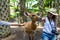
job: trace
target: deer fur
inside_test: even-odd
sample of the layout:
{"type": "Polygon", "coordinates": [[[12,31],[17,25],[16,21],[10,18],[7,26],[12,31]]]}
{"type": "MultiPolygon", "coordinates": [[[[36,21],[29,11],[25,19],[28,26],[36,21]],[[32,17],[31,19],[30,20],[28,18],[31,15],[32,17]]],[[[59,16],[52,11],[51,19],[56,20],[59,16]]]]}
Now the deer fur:
{"type": "Polygon", "coordinates": [[[28,15],[31,19],[31,21],[27,22],[26,21],[24,26],[26,30],[26,32],[30,34],[33,29],[34,31],[37,27],[36,23],[35,25],[36,21],[38,21],[38,15],[37,17],[36,13],[27,13],[28,15]]]}
{"type": "MultiPolygon", "coordinates": [[[[32,33],[37,27],[36,23],[35,25],[36,21],[38,21],[38,15],[37,17],[36,13],[28,13],[26,14],[30,17],[31,21],[27,22],[26,21],[24,26],[25,28],[25,32],[30,35],[31,33],[32,35],[32,33]]],[[[33,40],[33,39],[32,38],[32,40],[33,40]]]]}

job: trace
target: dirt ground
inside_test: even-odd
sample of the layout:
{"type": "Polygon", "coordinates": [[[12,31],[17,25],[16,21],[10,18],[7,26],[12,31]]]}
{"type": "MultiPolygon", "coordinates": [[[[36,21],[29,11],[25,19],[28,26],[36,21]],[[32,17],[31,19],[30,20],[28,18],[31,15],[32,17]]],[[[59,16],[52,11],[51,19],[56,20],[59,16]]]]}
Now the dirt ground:
{"type": "MultiPolygon", "coordinates": [[[[5,38],[1,38],[0,40],[23,40],[25,32],[24,34],[24,32],[23,28],[19,27],[20,28],[11,28],[12,32],[11,35],[5,38]]],[[[41,37],[42,29],[38,29],[38,31],[37,29],[34,36],[35,38],[35,40],[39,40],[41,37]]],[[[25,39],[27,40],[27,35],[25,39]]]]}
{"type": "MultiPolygon", "coordinates": [[[[0,40],[23,40],[24,36],[25,32],[24,34],[24,29],[20,27],[18,28],[11,28],[12,31],[11,35],[5,38],[0,38],[0,40]]],[[[42,28],[37,28],[35,32],[34,38],[36,38],[33,40],[40,40],[41,38],[42,32],[42,28]]],[[[59,31],[57,32],[60,32],[60,29],[58,27],[59,31]]],[[[25,39],[27,40],[27,35],[25,39]]]]}

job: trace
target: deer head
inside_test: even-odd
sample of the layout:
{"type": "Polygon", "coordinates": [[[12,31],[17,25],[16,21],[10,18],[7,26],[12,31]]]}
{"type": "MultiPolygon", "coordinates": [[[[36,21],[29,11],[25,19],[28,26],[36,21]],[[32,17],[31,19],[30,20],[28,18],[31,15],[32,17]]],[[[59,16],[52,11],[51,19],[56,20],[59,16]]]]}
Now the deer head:
{"type": "Polygon", "coordinates": [[[25,13],[25,16],[29,16],[31,19],[31,21],[35,22],[36,20],[37,22],[39,18],[37,14],[35,13],[27,13],[29,12],[25,13]]]}

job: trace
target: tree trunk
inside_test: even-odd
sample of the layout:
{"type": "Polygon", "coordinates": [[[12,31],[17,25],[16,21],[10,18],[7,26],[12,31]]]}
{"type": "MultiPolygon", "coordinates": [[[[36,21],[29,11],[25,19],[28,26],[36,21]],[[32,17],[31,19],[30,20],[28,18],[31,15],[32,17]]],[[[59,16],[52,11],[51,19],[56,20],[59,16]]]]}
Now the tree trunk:
{"type": "MultiPolygon", "coordinates": [[[[43,0],[39,0],[39,11],[40,17],[43,17],[43,0]]],[[[42,25],[41,21],[39,24],[40,28],[42,25]]]]}
{"type": "MultiPolygon", "coordinates": [[[[18,16],[20,16],[19,20],[22,16],[22,20],[24,21],[21,22],[25,22],[26,21],[26,17],[24,16],[25,8],[25,1],[27,0],[20,0],[20,15],[18,16]]],[[[20,20],[18,21],[20,22],[20,20]]]]}
{"type": "MultiPolygon", "coordinates": [[[[58,15],[59,13],[59,0],[55,0],[55,7],[57,10],[58,15]]],[[[57,23],[59,26],[58,22],[59,18],[59,14],[57,17],[57,23]]]]}
{"type": "Polygon", "coordinates": [[[43,15],[43,0],[39,0],[39,13],[42,18],[43,15]]]}

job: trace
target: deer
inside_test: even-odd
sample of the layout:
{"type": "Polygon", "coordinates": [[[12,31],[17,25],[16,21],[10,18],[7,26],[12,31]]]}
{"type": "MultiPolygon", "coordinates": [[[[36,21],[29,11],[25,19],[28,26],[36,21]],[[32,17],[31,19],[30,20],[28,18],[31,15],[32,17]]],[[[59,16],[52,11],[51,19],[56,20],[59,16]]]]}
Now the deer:
{"type": "Polygon", "coordinates": [[[37,14],[36,16],[36,13],[25,13],[25,16],[29,16],[31,20],[32,21],[26,22],[25,21],[24,28],[25,26],[25,31],[28,35],[29,36],[29,40],[34,40],[34,35],[33,37],[34,32],[36,29],[37,28],[36,21],[38,21],[39,18],[37,14]],[[31,35],[33,36],[30,36],[31,35]]]}

